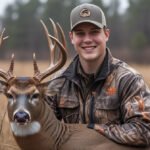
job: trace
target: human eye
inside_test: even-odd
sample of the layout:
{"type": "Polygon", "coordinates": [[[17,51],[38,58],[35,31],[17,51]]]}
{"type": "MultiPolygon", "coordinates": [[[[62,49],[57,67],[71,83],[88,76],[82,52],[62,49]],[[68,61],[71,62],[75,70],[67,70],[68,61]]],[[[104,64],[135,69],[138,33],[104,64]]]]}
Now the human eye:
{"type": "Polygon", "coordinates": [[[75,33],[76,35],[82,37],[80,36],[84,36],[84,32],[82,31],[76,31],[75,33]]]}
{"type": "Polygon", "coordinates": [[[99,29],[95,29],[91,31],[91,35],[92,33],[93,35],[101,33],[101,30],[99,29]]]}

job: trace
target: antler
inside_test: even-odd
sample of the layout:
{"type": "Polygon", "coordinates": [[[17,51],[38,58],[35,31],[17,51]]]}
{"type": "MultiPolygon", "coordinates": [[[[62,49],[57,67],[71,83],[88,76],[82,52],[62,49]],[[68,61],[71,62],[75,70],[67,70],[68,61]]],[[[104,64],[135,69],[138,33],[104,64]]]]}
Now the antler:
{"type": "Polygon", "coordinates": [[[52,19],[49,20],[51,21],[53,28],[54,32],[54,36],[50,35],[46,26],[42,20],[41,21],[43,27],[48,41],[48,44],[50,52],[50,57],[51,59],[49,67],[43,72],[41,74],[40,72],[36,62],[35,55],[35,54],[33,55],[34,67],[34,78],[40,82],[48,76],[52,74],[57,71],[64,66],[67,60],[67,54],[66,47],[65,36],[63,31],[60,25],[59,24],[55,24],[52,19]],[[60,50],[61,54],[59,59],[56,64],[54,59],[55,57],[56,46],[58,46],[60,50]],[[60,36],[62,43],[59,41],[58,36],[59,38],[58,34],[58,30],[60,32],[60,36]]]}
{"type": "MultiPolygon", "coordinates": [[[[0,77],[1,77],[7,81],[14,77],[13,73],[14,65],[14,54],[12,54],[10,66],[7,72],[2,69],[0,69],[0,77]]],[[[4,36],[5,28],[4,28],[0,36],[0,46],[1,46],[4,40],[8,38],[8,36],[4,37],[2,36],[4,36]]]]}
{"type": "Polygon", "coordinates": [[[5,30],[5,28],[4,28],[0,36],[0,46],[1,46],[3,41],[8,38],[8,36],[4,37],[3,37],[5,30]]]}

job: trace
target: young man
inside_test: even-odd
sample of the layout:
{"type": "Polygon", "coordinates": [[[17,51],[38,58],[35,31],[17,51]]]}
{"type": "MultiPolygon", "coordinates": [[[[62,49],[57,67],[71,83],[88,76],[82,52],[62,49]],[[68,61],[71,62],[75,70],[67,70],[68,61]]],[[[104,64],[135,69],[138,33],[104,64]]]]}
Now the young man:
{"type": "Polygon", "coordinates": [[[70,18],[71,20],[71,25],[70,38],[75,50],[76,50],[77,54],[68,68],[64,72],[64,73],[50,82],[49,87],[55,89],[55,86],[59,87],[57,95],[51,97],[47,97],[48,102],[54,110],[58,119],[62,119],[66,123],[81,123],[88,124],[88,127],[96,130],[110,139],[118,143],[136,146],[144,146],[149,145],[150,141],[150,91],[144,81],[142,76],[124,62],[113,57],[110,51],[106,46],[110,33],[107,27],[104,13],[99,7],[92,4],[83,3],[72,10],[70,18]]]}

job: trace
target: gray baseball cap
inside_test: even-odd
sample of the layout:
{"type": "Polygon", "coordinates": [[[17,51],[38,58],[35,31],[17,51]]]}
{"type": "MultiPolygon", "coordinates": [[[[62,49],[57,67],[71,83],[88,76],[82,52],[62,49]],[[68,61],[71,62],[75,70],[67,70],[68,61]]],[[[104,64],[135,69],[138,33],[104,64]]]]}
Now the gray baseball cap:
{"type": "Polygon", "coordinates": [[[106,21],[104,13],[101,8],[93,4],[86,3],[82,3],[84,4],[79,5],[72,10],[70,16],[70,20],[71,30],[75,29],[73,28],[75,27],[81,23],[88,22],[93,24],[99,27],[100,28],[104,28],[102,27],[106,26],[106,21]]]}

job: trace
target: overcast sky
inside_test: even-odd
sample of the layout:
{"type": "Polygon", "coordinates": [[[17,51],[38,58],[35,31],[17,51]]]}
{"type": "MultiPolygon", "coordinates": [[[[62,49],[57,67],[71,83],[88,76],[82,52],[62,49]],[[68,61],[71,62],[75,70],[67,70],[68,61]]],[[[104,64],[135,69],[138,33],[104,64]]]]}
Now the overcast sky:
{"type": "MultiPolygon", "coordinates": [[[[4,12],[5,7],[9,4],[13,3],[15,0],[0,0],[0,14],[1,16],[4,12]]],[[[128,6],[127,0],[121,0],[121,6],[120,10],[121,12],[125,10],[128,6]]],[[[112,1],[110,0],[104,0],[104,1],[106,4],[110,2],[108,1],[112,1]]]]}
{"type": "Polygon", "coordinates": [[[9,4],[13,3],[15,0],[0,0],[0,14],[1,16],[4,12],[5,7],[9,4]]]}

